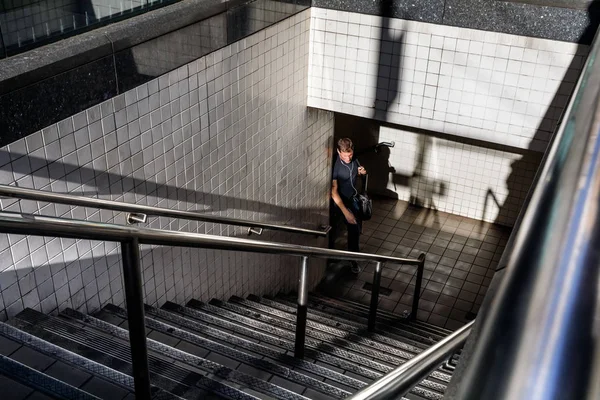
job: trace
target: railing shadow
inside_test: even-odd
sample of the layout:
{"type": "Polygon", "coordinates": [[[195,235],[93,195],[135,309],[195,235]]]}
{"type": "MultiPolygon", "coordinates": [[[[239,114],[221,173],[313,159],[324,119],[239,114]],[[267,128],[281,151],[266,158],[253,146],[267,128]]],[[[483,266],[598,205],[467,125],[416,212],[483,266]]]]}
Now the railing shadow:
{"type": "MultiPolygon", "coordinates": [[[[0,184],[11,184],[17,176],[17,186],[51,191],[57,193],[66,193],[83,196],[178,209],[193,210],[220,215],[239,217],[240,211],[248,211],[261,218],[271,218],[279,222],[297,221],[301,225],[300,221],[324,221],[324,209],[314,208],[291,208],[255,200],[238,198],[232,196],[185,188],[186,185],[175,185],[170,183],[176,176],[164,176],[159,183],[148,180],[137,172],[144,169],[144,159],[140,156],[131,158],[131,164],[122,172],[117,172],[113,166],[102,165],[94,166],[90,163],[80,167],[60,160],[51,160],[26,154],[22,155],[0,149],[0,159],[11,159],[15,161],[0,167],[0,184]]],[[[38,207],[35,201],[21,200],[21,208],[15,211],[32,212],[38,207]]],[[[55,216],[62,216],[69,211],[70,206],[57,206],[55,216]]],[[[18,201],[14,199],[1,199],[3,210],[18,201]]],[[[197,167],[188,173],[203,177],[201,168],[197,167]]],[[[171,169],[176,173],[174,163],[171,169]]]]}
{"type": "MultiPolygon", "coordinates": [[[[565,74],[556,92],[552,101],[542,119],[529,145],[529,150],[534,151],[536,142],[543,141],[548,143],[547,149],[551,147],[555,135],[562,122],[568,101],[574,90],[578,77],[576,71],[581,70],[577,57],[574,57],[565,74]],[[556,121],[551,129],[547,128],[548,121],[556,121]],[[556,109],[561,109],[562,111],[559,117],[555,119],[556,109]]],[[[511,172],[506,181],[508,192],[506,199],[499,208],[498,216],[494,222],[505,225],[506,221],[504,216],[508,215],[513,222],[517,220],[520,209],[525,209],[529,201],[532,192],[537,183],[536,179],[533,179],[527,195],[524,200],[522,208],[514,207],[514,198],[522,198],[521,191],[521,180],[523,172],[530,168],[533,156],[528,157],[524,156],[511,164],[511,172]]],[[[592,2],[588,8],[589,23],[581,36],[581,40],[588,40],[593,37],[600,22],[600,3],[592,2]]],[[[541,166],[541,153],[540,158],[536,163],[541,166]]]]}

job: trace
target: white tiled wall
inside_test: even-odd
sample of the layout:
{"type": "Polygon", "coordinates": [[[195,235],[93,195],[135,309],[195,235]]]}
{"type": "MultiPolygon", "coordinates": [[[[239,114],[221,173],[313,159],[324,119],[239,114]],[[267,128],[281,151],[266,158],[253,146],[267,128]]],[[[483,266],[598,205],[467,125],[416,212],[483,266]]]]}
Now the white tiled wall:
{"type": "Polygon", "coordinates": [[[151,5],[157,1],[135,0],[94,0],[85,2],[74,0],[19,1],[3,0],[0,5],[0,20],[5,47],[14,46],[20,47],[28,42],[44,39],[48,36],[59,34],[76,29],[80,29],[101,19],[111,18],[117,18],[143,5],[151,5]]]}
{"type": "Polygon", "coordinates": [[[395,192],[400,200],[416,202],[424,206],[453,214],[510,226],[514,224],[541,160],[541,153],[528,151],[523,154],[518,154],[461,143],[418,133],[386,127],[380,127],[379,141],[394,141],[396,146],[390,150],[389,164],[395,172],[389,174],[386,193],[395,192]],[[394,174],[409,178],[400,180],[394,178],[394,174]]]}
{"type": "Polygon", "coordinates": [[[543,152],[578,78],[588,50],[587,46],[569,43],[381,17],[331,10],[312,8],[311,35],[311,55],[309,71],[309,106],[449,134],[525,149],[543,152]]]}
{"type": "MultiPolygon", "coordinates": [[[[0,183],[184,210],[197,209],[224,216],[284,223],[314,228],[327,221],[330,156],[333,131],[333,116],[331,112],[306,109],[310,11],[305,11],[104,103],[33,134],[0,150],[0,183]]],[[[109,302],[122,304],[124,300],[119,245],[115,243],[18,236],[1,234],[0,239],[0,321],[14,315],[27,306],[48,313],[67,306],[90,312],[109,302]]],[[[192,297],[204,300],[239,295],[271,293],[296,288],[299,260],[282,257],[197,249],[143,246],[141,253],[147,303],[160,305],[167,300],[183,302],[192,297]]],[[[1,199],[3,210],[124,224],[124,214],[77,207],[1,199]]],[[[152,218],[148,225],[155,228],[240,236],[245,236],[243,229],[163,218],[152,218]]],[[[263,234],[263,239],[322,245],[322,240],[283,234],[263,234]]],[[[311,260],[313,284],[320,278],[323,266],[311,260]]]]}

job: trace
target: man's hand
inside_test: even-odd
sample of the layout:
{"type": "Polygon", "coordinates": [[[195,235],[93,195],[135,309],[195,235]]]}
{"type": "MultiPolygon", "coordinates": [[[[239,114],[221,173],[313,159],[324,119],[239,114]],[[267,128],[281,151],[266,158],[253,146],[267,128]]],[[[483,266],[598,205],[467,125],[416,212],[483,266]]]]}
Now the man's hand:
{"type": "Polygon", "coordinates": [[[359,165],[358,171],[357,169],[359,175],[366,175],[367,173],[367,172],[364,167],[360,166],[359,165]]]}
{"type": "Polygon", "coordinates": [[[348,210],[346,214],[345,212],[345,217],[346,219],[349,224],[357,224],[357,221],[355,217],[352,212],[348,210]]]}

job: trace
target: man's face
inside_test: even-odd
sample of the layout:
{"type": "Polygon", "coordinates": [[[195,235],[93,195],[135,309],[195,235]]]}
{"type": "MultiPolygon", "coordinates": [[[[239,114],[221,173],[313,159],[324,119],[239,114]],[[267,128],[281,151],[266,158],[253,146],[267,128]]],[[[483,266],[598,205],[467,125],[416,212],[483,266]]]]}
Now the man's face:
{"type": "Polygon", "coordinates": [[[342,152],[338,150],[338,153],[341,160],[345,163],[350,163],[352,159],[353,155],[353,151],[351,150],[347,152],[342,152]]]}

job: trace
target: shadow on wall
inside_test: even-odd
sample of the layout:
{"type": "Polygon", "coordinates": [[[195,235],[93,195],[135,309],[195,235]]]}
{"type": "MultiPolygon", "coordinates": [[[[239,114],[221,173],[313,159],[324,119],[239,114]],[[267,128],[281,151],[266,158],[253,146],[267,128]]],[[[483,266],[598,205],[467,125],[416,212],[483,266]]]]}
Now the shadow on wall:
{"type": "MultiPolygon", "coordinates": [[[[374,152],[375,145],[380,141],[380,128],[386,125],[374,120],[341,114],[335,114],[335,141],[343,137],[348,136],[352,138],[357,149],[356,155],[369,173],[369,192],[375,194],[396,199],[399,197],[397,192],[402,188],[410,188],[410,202],[413,206],[432,208],[435,212],[437,208],[434,201],[434,196],[446,196],[448,186],[447,182],[438,179],[429,172],[429,166],[433,161],[434,136],[425,132],[417,132],[418,140],[414,167],[410,175],[397,172],[390,162],[390,148],[381,146],[374,152]],[[392,185],[393,189],[387,187],[392,185]]],[[[408,131],[409,127],[396,127],[408,131]]]]}
{"type": "MultiPolygon", "coordinates": [[[[522,206],[526,207],[528,203],[533,189],[537,183],[537,179],[532,180],[530,188],[524,188],[522,182],[523,171],[526,171],[532,163],[541,166],[542,161],[542,155],[532,151],[529,153],[524,154],[522,158],[511,163],[511,172],[507,179],[506,184],[508,192],[507,196],[503,204],[499,206],[499,211],[496,222],[502,224],[504,216],[514,214],[515,218],[519,211],[514,209],[519,199],[523,197],[518,193],[524,190],[529,191],[522,206]]],[[[579,68],[576,57],[569,66],[562,81],[535,134],[529,148],[531,151],[534,140],[547,140],[548,128],[544,126],[546,120],[556,119],[555,110],[561,109],[562,113],[558,118],[548,145],[547,150],[553,144],[554,137],[562,122],[567,105],[578,79],[578,75],[575,71],[579,68]]],[[[593,38],[600,21],[600,3],[594,1],[588,8],[588,26],[581,36],[581,38],[593,38]]],[[[489,188],[484,207],[484,216],[488,204],[488,200],[492,199],[499,204],[493,193],[489,188]]]]}
{"type": "Polygon", "coordinates": [[[416,160],[413,174],[409,181],[410,191],[410,198],[409,203],[418,207],[424,207],[437,212],[437,208],[434,201],[434,196],[443,197],[446,193],[446,183],[435,178],[436,172],[430,173],[428,164],[432,164],[434,155],[432,154],[434,143],[434,139],[431,135],[421,134],[418,137],[418,147],[416,160]]]}
{"type": "MultiPolygon", "coordinates": [[[[394,36],[393,29],[390,29],[390,23],[391,19],[385,17],[381,19],[381,26],[379,39],[379,49],[377,69],[377,79],[375,89],[375,99],[373,119],[387,121],[389,108],[401,92],[401,75],[402,71],[401,66],[402,54],[404,35],[394,36]]],[[[380,15],[392,15],[394,3],[394,0],[382,0],[380,6],[380,15]]]]}
{"type": "MultiPolygon", "coordinates": [[[[13,175],[22,178],[17,181],[17,186],[40,189],[50,184],[53,193],[68,193],[81,196],[118,199],[133,204],[141,197],[154,198],[160,207],[175,208],[181,202],[204,206],[195,208],[199,211],[218,213],[240,210],[269,214],[280,220],[302,220],[317,223],[325,220],[322,208],[290,208],[259,201],[243,199],[201,191],[188,189],[173,185],[156,183],[131,175],[132,171],[140,169],[143,165],[142,152],[131,157],[131,165],[123,174],[115,172],[105,172],[112,166],[102,165],[97,168],[73,165],[59,161],[50,162],[46,159],[28,155],[19,156],[18,160],[0,167],[0,184],[7,184],[14,181],[13,175]],[[298,219],[298,214],[303,217],[298,219]],[[81,187],[81,191],[76,190],[81,187]]],[[[20,210],[12,210],[4,205],[15,203],[14,199],[2,199],[2,205],[4,210],[31,213],[37,209],[37,202],[24,202],[20,210]],[[31,208],[25,205],[30,204],[31,208]]],[[[11,153],[0,149],[0,159],[10,159],[11,153]]],[[[202,178],[203,175],[201,171],[189,171],[190,175],[202,178]]]]}
{"type": "MultiPolygon", "coordinates": [[[[12,235],[0,235],[0,246],[3,256],[0,262],[0,289],[2,293],[0,320],[13,316],[27,306],[48,313],[60,306],[76,308],[86,312],[94,311],[109,301],[119,303],[122,299],[121,265],[118,243],[12,235]]],[[[158,305],[166,299],[182,303],[194,296],[202,300],[234,294],[242,295],[280,290],[291,290],[295,288],[298,261],[297,257],[290,257],[228,252],[164,246],[155,248],[143,246],[141,250],[144,275],[146,302],[158,305]],[[260,274],[277,277],[278,281],[267,280],[268,286],[256,286],[260,280],[250,279],[260,274]],[[289,274],[276,275],[273,271],[281,266],[291,266],[289,274]],[[235,282],[251,282],[242,288],[235,282]],[[274,257],[277,262],[268,262],[274,257]]],[[[51,189],[56,193],[66,193],[122,200],[133,203],[142,202],[148,196],[148,202],[171,208],[177,208],[186,201],[196,208],[195,199],[207,202],[207,210],[216,212],[244,210],[260,212],[280,219],[283,215],[292,216],[294,221],[302,220],[317,223],[325,220],[323,209],[295,209],[254,201],[249,201],[167,185],[162,185],[114,172],[104,172],[107,168],[80,167],[60,161],[50,162],[43,158],[0,150],[0,159],[13,161],[0,168],[0,184],[12,183],[16,177],[18,186],[51,189]]],[[[113,223],[123,222],[124,213],[40,202],[2,198],[3,211],[30,213],[113,223]]],[[[144,227],[182,231],[214,231],[234,237],[247,237],[242,228],[187,220],[152,217],[144,227]]],[[[323,247],[324,239],[267,230],[260,240],[298,243],[323,247]]],[[[319,277],[321,261],[312,260],[311,265],[315,280],[319,277]]]]}
{"type": "MultiPolygon", "coordinates": [[[[392,198],[398,198],[397,191],[388,189],[388,183],[398,186],[411,187],[410,203],[416,206],[434,208],[433,195],[445,195],[445,183],[436,181],[425,174],[424,161],[428,155],[433,141],[431,137],[421,135],[419,141],[419,151],[413,175],[409,176],[397,173],[389,161],[390,155],[390,149],[386,147],[374,148],[380,140],[380,124],[366,119],[336,116],[336,130],[335,141],[342,137],[351,137],[355,143],[356,155],[369,172],[369,191],[392,198]]],[[[375,99],[373,120],[386,121],[388,117],[389,109],[401,93],[402,56],[404,41],[404,35],[394,36],[394,30],[390,28],[391,18],[382,18],[381,23],[376,83],[375,88],[375,99]]],[[[394,6],[394,0],[383,0],[380,4],[380,15],[392,15],[394,6]]]]}
{"type": "MultiPolygon", "coordinates": [[[[119,243],[53,238],[44,246],[42,237],[31,237],[42,245],[32,251],[31,260],[27,257],[13,267],[7,268],[0,273],[3,301],[9,318],[28,307],[47,313],[69,307],[84,312],[94,312],[109,303],[123,306],[125,299],[122,277],[122,260],[119,243]],[[65,243],[70,245],[64,250],[65,243]]],[[[266,254],[261,258],[253,257],[250,253],[222,251],[212,251],[208,249],[184,248],[165,246],[155,247],[141,246],[140,259],[144,289],[144,303],[158,307],[168,300],[182,304],[194,298],[205,302],[213,298],[225,299],[232,295],[244,296],[260,292],[276,295],[279,290],[286,291],[295,290],[296,277],[300,263],[299,257],[266,254]],[[280,275],[281,282],[267,282],[263,288],[249,287],[244,277],[257,273],[271,274],[272,268],[287,268],[290,272],[280,275]],[[219,273],[227,259],[236,258],[235,269],[230,265],[227,276],[219,273]],[[265,269],[265,265],[275,266],[265,269]]],[[[320,277],[324,263],[315,258],[311,263],[310,283],[314,286],[320,277]]],[[[0,320],[4,319],[2,313],[0,308],[0,320]]]]}

